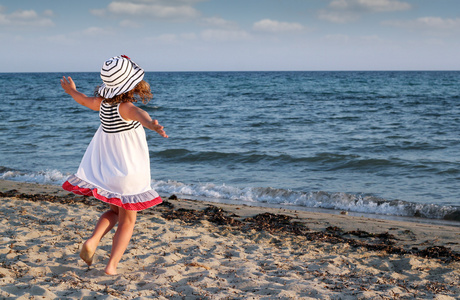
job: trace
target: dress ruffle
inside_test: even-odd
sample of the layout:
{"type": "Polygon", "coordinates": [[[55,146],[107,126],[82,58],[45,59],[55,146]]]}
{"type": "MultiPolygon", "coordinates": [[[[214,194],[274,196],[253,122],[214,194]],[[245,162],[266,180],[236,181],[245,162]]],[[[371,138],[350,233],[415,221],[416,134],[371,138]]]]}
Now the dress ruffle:
{"type": "Polygon", "coordinates": [[[122,195],[107,191],[83,180],[72,174],[62,186],[64,190],[80,195],[90,196],[94,196],[95,198],[107,203],[123,208],[127,210],[138,211],[143,210],[162,203],[162,199],[155,190],[151,190],[135,195],[122,195]]]}

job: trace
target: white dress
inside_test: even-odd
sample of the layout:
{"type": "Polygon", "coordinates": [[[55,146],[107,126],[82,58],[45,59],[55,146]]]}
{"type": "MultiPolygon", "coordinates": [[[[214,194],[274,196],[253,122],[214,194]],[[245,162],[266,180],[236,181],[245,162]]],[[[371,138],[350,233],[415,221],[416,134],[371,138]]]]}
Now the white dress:
{"type": "Polygon", "coordinates": [[[107,203],[129,210],[139,211],[161,203],[162,199],[150,185],[150,163],[148,147],[143,126],[138,121],[124,121],[119,112],[119,105],[109,105],[102,100],[99,113],[101,124],[94,136],[86,151],[76,174],[70,176],[62,186],[66,190],[78,194],[92,196],[107,203]]]}

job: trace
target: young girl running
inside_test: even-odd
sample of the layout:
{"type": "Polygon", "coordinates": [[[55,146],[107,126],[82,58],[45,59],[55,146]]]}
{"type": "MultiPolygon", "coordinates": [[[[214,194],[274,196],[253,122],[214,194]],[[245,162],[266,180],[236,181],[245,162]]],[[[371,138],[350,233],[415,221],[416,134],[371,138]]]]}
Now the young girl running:
{"type": "Polygon", "coordinates": [[[89,97],[78,91],[71,77],[61,79],[61,86],[77,103],[99,112],[101,124],[89,145],[86,151],[76,174],[70,176],[63,186],[65,190],[78,194],[92,196],[109,204],[111,209],[102,214],[91,236],[82,246],[80,256],[88,265],[92,264],[94,254],[101,239],[107,233],[118,223],[118,227],[113,237],[111,255],[105,270],[107,275],[115,275],[117,266],[131,239],[138,211],[154,206],[163,201],[155,190],[151,189],[150,165],[148,149],[144,127],[155,131],[163,137],[168,137],[159,122],[151,118],[148,113],[132,103],[141,100],[145,105],[152,97],[149,84],[143,80],[144,70],[125,55],[110,58],[103,63],[100,76],[103,82],[97,89],[94,97],[89,97]]]}

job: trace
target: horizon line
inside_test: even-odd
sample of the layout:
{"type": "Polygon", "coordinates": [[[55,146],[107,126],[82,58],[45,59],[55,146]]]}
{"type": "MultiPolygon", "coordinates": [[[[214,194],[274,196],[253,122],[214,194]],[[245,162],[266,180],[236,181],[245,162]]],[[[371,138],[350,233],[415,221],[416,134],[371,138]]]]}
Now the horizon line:
{"type": "MultiPolygon", "coordinates": [[[[224,73],[241,72],[239,73],[248,72],[299,72],[459,72],[460,69],[456,70],[440,69],[418,69],[396,70],[362,70],[358,69],[354,70],[350,69],[351,70],[214,70],[209,70],[203,71],[195,70],[196,71],[189,70],[175,71],[157,70],[153,71],[143,70],[147,73],[211,73],[224,73]]],[[[13,74],[36,73],[98,73],[101,71],[19,71],[1,72],[0,70],[0,74],[13,74]]]]}

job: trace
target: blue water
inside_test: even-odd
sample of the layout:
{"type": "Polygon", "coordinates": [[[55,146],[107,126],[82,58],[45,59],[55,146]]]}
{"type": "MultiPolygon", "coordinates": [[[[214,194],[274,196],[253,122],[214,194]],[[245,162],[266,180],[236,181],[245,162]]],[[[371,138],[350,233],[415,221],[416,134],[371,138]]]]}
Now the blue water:
{"type": "MultiPolygon", "coordinates": [[[[460,72],[190,72],[158,73],[150,72],[144,77],[152,86],[154,98],[148,105],[140,105],[162,124],[170,138],[166,140],[153,132],[148,132],[148,142],[151,156],[152,186],[162,194],[175,194],[190,198],[223,199],[259,203],[263,202],[391,215],[441,218],[460,210],[460,192],[460,72]]],[[[98,114],[79,105],[61,90],[59,80],[63,74],[53,73],[0,74],[0,179],[60,184],[77,169],[82,156],[99,124],[98,114]]],[[[100,82],[99,73],[70,73],[81,92],[91,95],[100,82]]]]}

